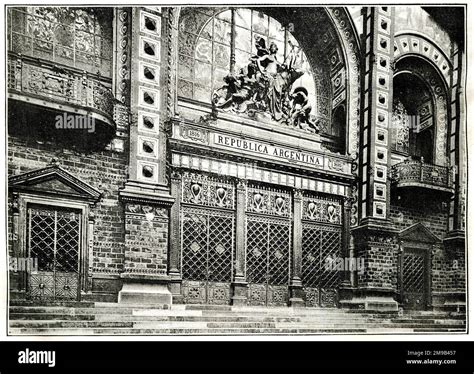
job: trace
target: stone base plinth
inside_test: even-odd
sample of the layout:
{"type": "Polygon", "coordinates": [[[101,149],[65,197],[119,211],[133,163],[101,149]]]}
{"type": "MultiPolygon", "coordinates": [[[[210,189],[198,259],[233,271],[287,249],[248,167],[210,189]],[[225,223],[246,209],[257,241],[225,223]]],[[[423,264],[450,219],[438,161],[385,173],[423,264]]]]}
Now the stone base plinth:
{"type": "Polygon", "coordinates": [[[385,311],[389,312],[391,311],[395,312],[398,311],[398,304],[393,298],[389,297],[378,296],[376,297],[357,297],[350,300],[341,300],[339,303],[340,307],[344,308],[353,309],[365,310],[370,311],[385,311]]]}
{"type": "Polygon", "coordinates": [[[123,285],[118,295],[118,302],[121,303],[157,304],[170,306],[172,303],[172,295],[169,289],[169,277],[156,275],[122,273],[123,285]]]}

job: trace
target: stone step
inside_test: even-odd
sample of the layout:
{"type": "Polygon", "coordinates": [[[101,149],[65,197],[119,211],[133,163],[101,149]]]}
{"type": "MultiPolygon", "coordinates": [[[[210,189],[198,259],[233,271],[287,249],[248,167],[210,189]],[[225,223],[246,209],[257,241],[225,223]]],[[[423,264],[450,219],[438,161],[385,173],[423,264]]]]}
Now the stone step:
{"type": "Polygon", "coordinates": [[[94,302],[80,301],[44,301],[17,299],[15,300],[10,300],[10,306],[24,306],[47,307],[73,307],[77,308],[81,307],[86,308],[94,307],[95,303],[94,302]]]}
{"type": "Polygon", "coordinates": [[[77,315],[60,313],[10,313],[9,316],[10,321],[15,320],[86,320],[84,321],[91,320],[95,320],[96,315],[92,314],[82,314],[77,315]]]}
{"type": "Polygon", "coordinates": [[[107,328],[111,327],[116,328],[133,328],[133,322],[126,322],[104,321],[81,321],[59,320],[44,321],[28,320],[22,320],[20,321],[10,321],[8,325],[12,328],[48,328],[52,329],[59,328],[75,328],[79,329],[84,328],[107,328]]]}
{"type": "Polygon", "coordinates": [[[320,334],[346,334],[365,333],[367,329],[346,329],[342,328],[322,329],[315,328],[311,329],[279,329],[275,328],[221,329],[155,329],[113,328],[83,328],[79,329],[47,328],[9,328],[9,335],[51,335],[55,336],[60,335],[198,335],[202,336],[215,335],[245,335],[256,334],[279,335],[320,334]]]}

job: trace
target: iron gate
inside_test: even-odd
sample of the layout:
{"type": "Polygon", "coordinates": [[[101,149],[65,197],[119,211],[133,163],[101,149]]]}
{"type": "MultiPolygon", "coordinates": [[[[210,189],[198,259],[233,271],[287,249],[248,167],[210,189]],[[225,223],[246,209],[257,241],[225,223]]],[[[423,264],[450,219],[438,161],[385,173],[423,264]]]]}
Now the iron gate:
{"type": "Polygon", "coordinates": [[[402,257],[402,272],[401,276],[402,282],[402,288],[401,293],[403,305],[405,309],[422,310],[426,309],[428,300],[427,289],[427,268],[426,264],[427,260],[427,256],[424,250],[420,249],[405,248],[402,257]]]}
{"type": "Polygon", "coordinates": [[[337,288],[339,284],[340,275],[336,269],[329,266],[329,263],[340,256],[341,239],[342,231],[340,227],[335,227],[306,223],[303,225],[302,252],[302,280],[305,297],[305,304],[310,307],[319,306],[332,307],[337,305],[337,288]]]}
{"type": "Polygon", "coordinates": [[[249,285],[249,295],[248,300],[250,305],[287,305],[288,301],[288,292],[290,261],[290,221],[264,217],[247,217],[246,272],[249,285]]]}
{"type": "Polygon", "coordinates": [[[37,259],[38,269],[28,274],[27,279],[29,298],[39,300],[79,300],[80,294],[80,264],[81,212],[69,210],[61,210],[49,207],[28,207],[27,251],[29,259],[37,259]]]}
{"type": "Polygon", "coordinates": [[[182,284],[182,291],[185,303],[229,304],[231,299],[230,288],[233,270],[234,226],[234,213],[209,209],[183,207],[181,220],[182,224],[182,262],[181,266],[183,279],[182,284]]]}

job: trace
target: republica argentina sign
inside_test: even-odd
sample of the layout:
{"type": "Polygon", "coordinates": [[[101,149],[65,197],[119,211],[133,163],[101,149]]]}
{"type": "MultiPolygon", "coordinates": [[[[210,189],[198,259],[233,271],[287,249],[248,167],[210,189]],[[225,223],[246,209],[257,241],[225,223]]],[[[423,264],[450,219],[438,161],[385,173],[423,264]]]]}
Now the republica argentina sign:
{"type": "Polygon", "coordinates": [[[214,144],[220,146],[237,149],[248,152],[280,158],[292,162],[299,162],[309,164],[314,167],[324,168],[324,160],[323,156],[316,155],[304,152],[289,149],[282,147],[256,141],[243,139],[226,135],[214,134],[214,144]]]}

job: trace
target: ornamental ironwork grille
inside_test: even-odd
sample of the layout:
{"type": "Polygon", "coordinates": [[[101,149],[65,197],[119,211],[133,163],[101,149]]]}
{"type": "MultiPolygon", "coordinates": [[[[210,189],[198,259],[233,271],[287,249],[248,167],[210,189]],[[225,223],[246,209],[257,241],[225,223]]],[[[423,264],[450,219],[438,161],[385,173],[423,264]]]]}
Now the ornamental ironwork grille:
{"type": "Polygon", "coordinates": [[[17,7],[9,9],[8,16],[8,32],[9,50],[26,55],[51,61],[83,70],[106,77],[111,78],[112,60],[112,10],[105,8],[39,7],[17,7]]]}
{"type": "Polygon", "coordinates": [[[252,305],[286,305],[288,301],[288,286],[290,278],[291,254],[291,196],[280,191],[268,189],[248,187],[247,192],[246,243],[246,275],[249,286],[248,302],[252,305]]]}
{"type": "Polygon", "coordinates": [[[305,294],[305,302],[307,306],[337,306],[337,290],[340,280],[340,270],[338,266],[345,260],[341,258],[342,233],[341,204],[337,199],[325,198],[305,197],[303,201],[302,255],[302,281],[305,294]]]}
{"type": "Polygon", "coordinates": [[[28,252],[28,258],[37,259],[38,270],[29,274],[28,290],[30,298],[37,299],[77,299],[79,295],[80,261],[81,213],[76,211],[63,210],[47,207],[28,207],[28,230],[27,234],[28,252]]]}
{"type": "Polygon", "coordinates": [[[230,284],[232,280],[235,245],[235,188],[233,183],[203,174],[187,173],[183,174],[181,186],[181,254],[182,292],[185,304],[186,303],[230,304],[230,284]]]}
{"type": "Polygon", "coordinates": [[[233,251],[232,250],[234,242],[234,218],[232,213],[203,209],[187,208],[183,208],[182,222],[183,228],[183,250],[182,269],[183,277],[190,280],[206,280],[220,282],[230,282],[232,274],[233,251]]]}

